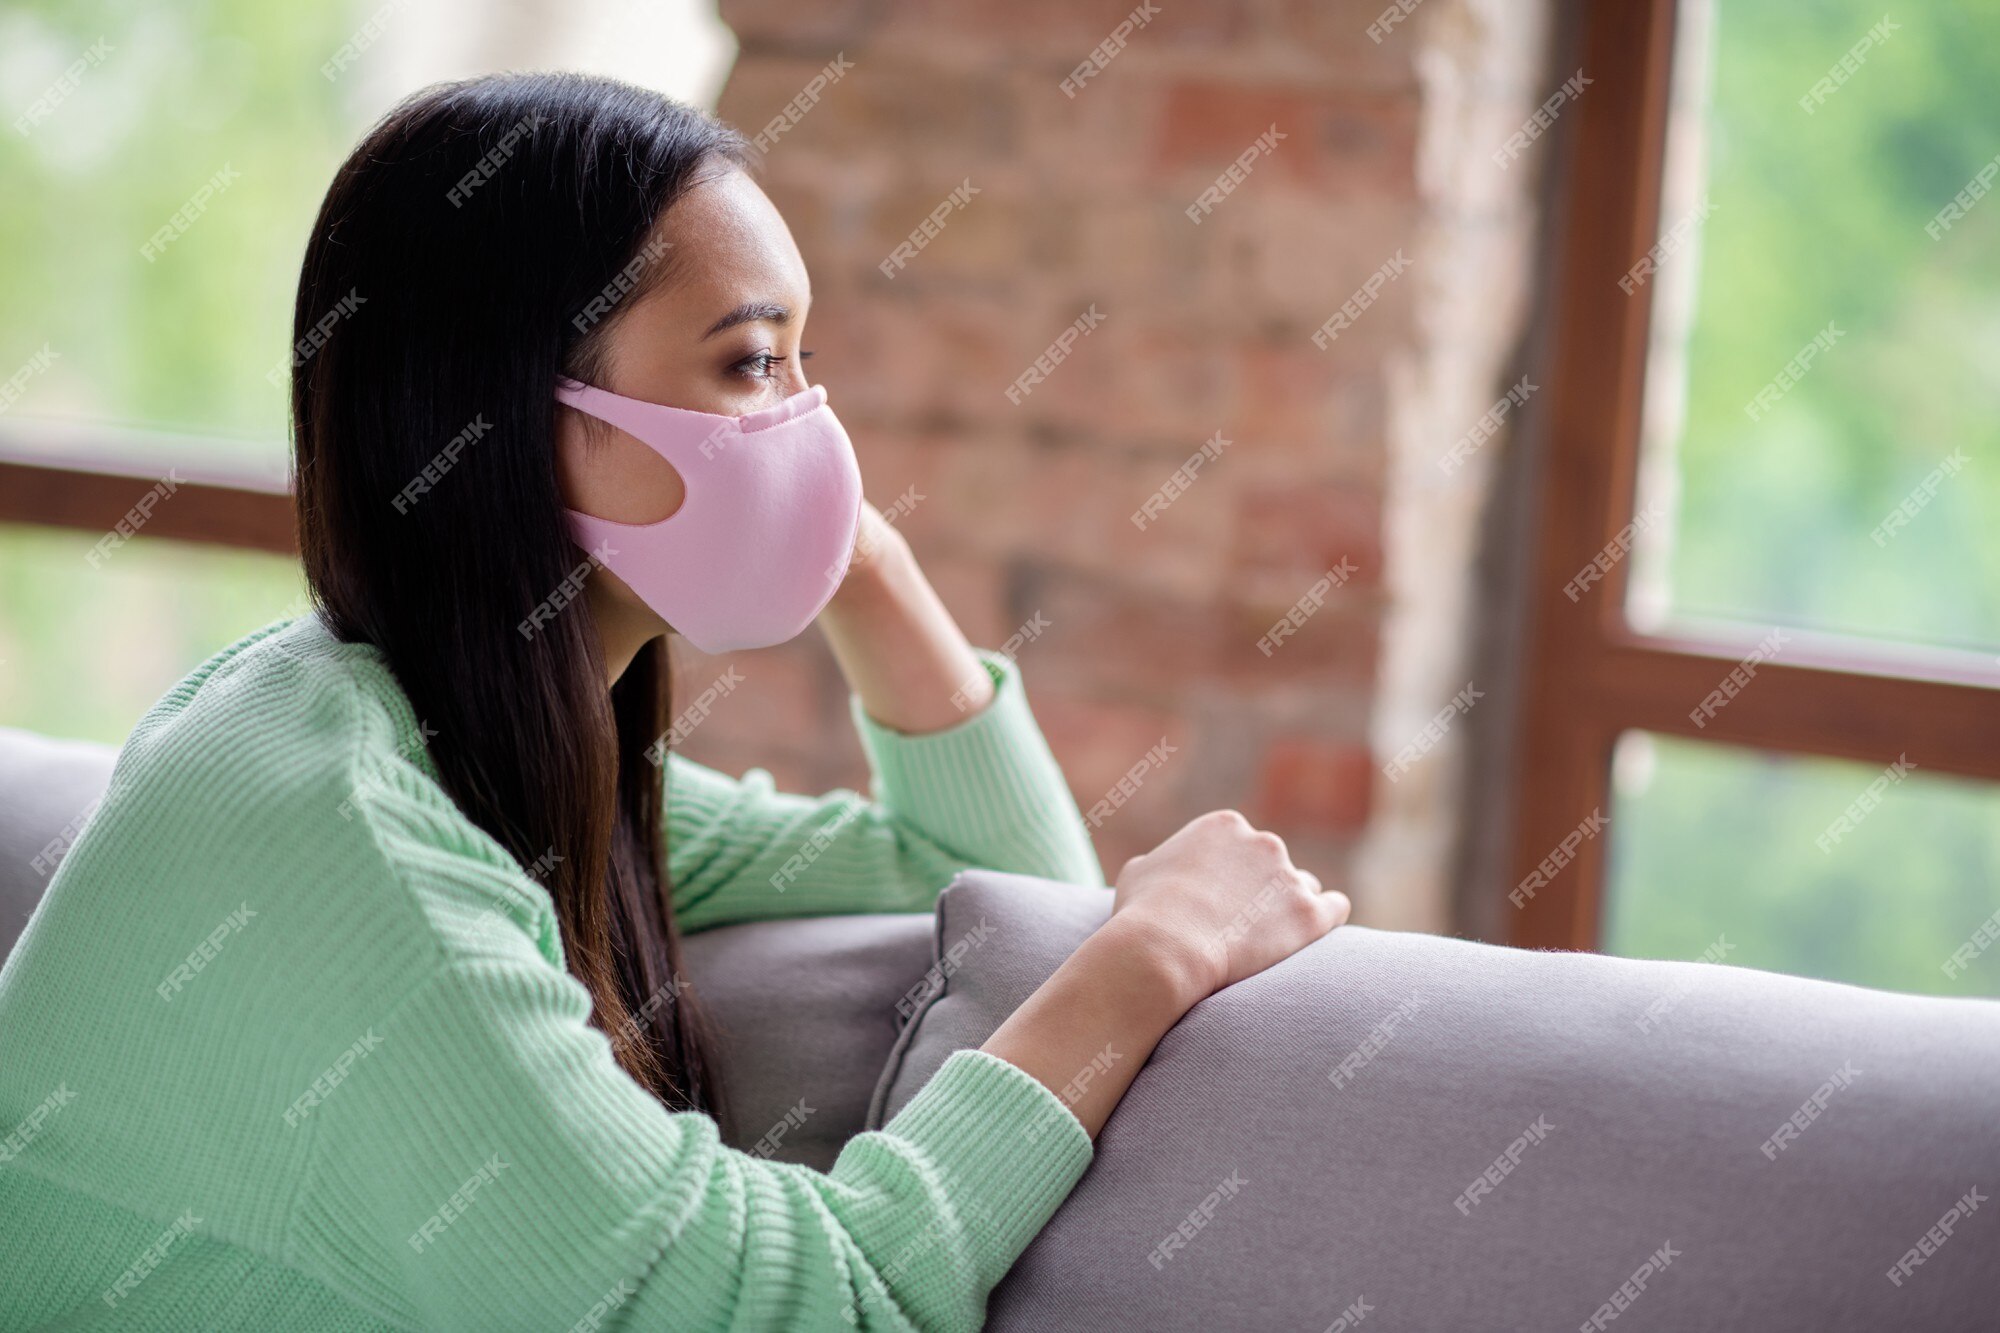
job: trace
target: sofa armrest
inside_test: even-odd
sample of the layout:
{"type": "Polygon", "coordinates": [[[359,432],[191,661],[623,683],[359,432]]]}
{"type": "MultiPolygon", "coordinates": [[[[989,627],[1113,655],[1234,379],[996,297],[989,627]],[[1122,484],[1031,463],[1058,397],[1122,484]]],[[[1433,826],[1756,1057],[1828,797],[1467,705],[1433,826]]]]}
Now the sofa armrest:
{"type": "MultiPolygon", "coordinates": [[[[1100,1136],[1093,1168],[992,1297],[989,1328],[1352,1328],[1379,1308],[1385,1329],[1596,1328],[1658,1328],[1851,1329],[1980,1327],[2000,1305],[2000,1209],[1984,1201],[2000,1184],[2000,1002],[1899,995],[1727,966],[1528,951],[1349,926],[1197,1006],[1161,1042],[1100,1136]]],[[[980,1044],[1109,911],[1109,893],[988,872],[968,872],[942,896],[937,938],[945,946],[977,933],[893,1052],[874,1106],[877,1123],[893,1115],[956,1046],[980,1044]]]]}

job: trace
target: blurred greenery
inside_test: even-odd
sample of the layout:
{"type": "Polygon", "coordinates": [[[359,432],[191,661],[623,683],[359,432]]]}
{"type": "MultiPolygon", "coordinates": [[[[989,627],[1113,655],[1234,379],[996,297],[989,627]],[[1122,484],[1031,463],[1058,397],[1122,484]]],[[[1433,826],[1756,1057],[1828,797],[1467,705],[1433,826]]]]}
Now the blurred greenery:
{"type": "Polygon", "coordinates": [[[1885,15],[1876,0],[1719,0],[1707,127],[1708,194],[1716,209],[1700,229],[1700,264],[1679,464],[1680,508],[1668,574],[1674,613],[1808,627],[1996,652],[2000,643],[2000,467],[2000,200],[1984,200],[1934,241],[1925,226],[2000,150],[2000,6],[1931,6],[1889,15],[1897,25],[1809,115],[1798,103],[1885,15]],[[1771,411],[1752,421],[1745,406],[1829,322],[1842,334],[1771,411]],[[1907,526],[1878,546],[1870,534],[1956,448],[1970,460],[1907,526]]]}
{"type": "MultiPolygon", "coordinates": [[[[2000,500],[2000,200],[1985,199],[1934,241],[1925,226],[2000,150],[2000,7],[1934,7],[1888,15],[1897,24],[1809,115],[1798,103],[1885,15],[1872,0],[1720,0],[1706,125],[1711,215],[1702,226],[1684,433],[1677,443],[1679,508],[1666,571],[1671,614],[1801,626],[1983,651],[1989,663],[2000,636],[2000,500]],[[1744,406],[1830,321],[1843,334],[1769,413],[1752,422],[1744,406]],[[1905,527],[1878,546],[1870,534],[1954,448],[1970,460],[1905,527]]],[[[1824,852],[1814,843],[1879,774],[1865,765],[1793,759],[1634,734],[1620,744],[1605,948],[1642,956],[1695,958],[1723,933],[1737,947],[1729,962],[1907,990],[2000,996],[2000,950],[1947,979],[1941,965],[2000,905],[2000,788],[1923,775],[1892,786],[1856,832],[1824,852]]]]}
{"type": "Polygon", "coordinates": [[[304,613],[304,586],[296,561],[280,557],[170,542],[137,540],[111,549],[96,569],[86,560],[99,534],[38,528],[0,527],[0,724],[118,744],[149,707],[188,671],[239,636],[279,618],[304,613]]]}
{"type": "Polygon", "coordinates": [[[2000,997],[2000,946],[1947,977],[1943,965],[2000,906],[1994,871],[2000,864],[2000,787],[1912,773],[1886,785],[1873,809],[1855,810],[1852,830],[1829,831],[1884,771],[1843,761],[1783,757],[1706,742],[1630,733],[1621,740],[1609,827],[1612,885],[1603,946],[1610,952],[1646,957],[1695,959],[1723,936],[1732,947],[1726,962],[1906,991],[2000,997]]]}
{"type": "MultiPolygon", "coordinates": [[[[199,437],[120,435],[119,447],[152,447],[159,472],[224,464],[282,465],[287,444],[285,388],[265,377],[287,354],[292,290],[304,240],[325,184],[362,124],[350,81],[330,82],[319,69],[366,17],[355,5],[274,6],[253,0],[186,0],[171,7],[117,0],[17,0],[0,11],[0,302],[0,381],[48,346],[58,357],[0,418],[10,439],[32,434],[39,419],[199,431],[199,437]],[[237,176],[155,261],[140,250],[225,165],[237,176]],[[25,134],[14,124],[100,39],[109,49],[25,134]]],[[[0,723],[117,743],[156,699],[194,665],[246,632],[297,609],[302,584],[294,561],[141,539],[114,549],[98,570],[84,560],[98,534],[0,528],[0,723]]],[[[133,484],[135,502],[152,483],[133,484]]]]}
{"type": "Polygon", "coordinates": [[[29,414],[189,429],[222,437],[217,453],[282,459],[286,438],[286,388],[265,378],[287,353],[293,292],[305,237],[327,183],[361,126],[358,112],[348,109],[349,80],[329,81],[319,70],[361,22],[349,5],[275,6],[255,0],[186,0],[171,7],[120,0],[9,0],[0,14],[0,181],[0,380],[48,344],[60,357],[1,421],[18,427],[29,414]],[[142,256],[141,247],[225,165],[237,176],[156,260],[142,256]],[[39,123],[19,133],[12,124],[101,38],[111,49],[39,123]]]}

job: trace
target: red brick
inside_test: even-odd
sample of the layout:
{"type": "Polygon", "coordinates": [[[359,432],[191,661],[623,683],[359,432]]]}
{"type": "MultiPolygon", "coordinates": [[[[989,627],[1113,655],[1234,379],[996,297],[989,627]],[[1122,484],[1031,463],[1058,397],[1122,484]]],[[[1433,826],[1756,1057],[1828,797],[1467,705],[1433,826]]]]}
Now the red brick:
{"type": "MultiPolygon", "coordinates": [[[[1285,839],[1289,856],[1295,865],[1316,875],[1325,889],[1341,891],[1354,898],[1355,890],[1351,868],[1356,841],[1352,835],[1331,835],[1292,828],[1273,828],[1285,839]]],[[[1355,901],[1353,914],[1350,919],[1362,924],[1363,905],[1355,901]]]]}
{"type": "Polygon", "coordinates": [[[1274,124],[1285,137],[1257,159],[1216,212],[1229,208],[1236,194],[1270,184],[1273,178],[1309,187],[1337,181],[1351,187],[1405,196],[1414,190],[1419,103],[1412,96],[1352,93],[1189,80],[1170,87],[1151,158],[1166,178],[1200,189],[1211,183],[1274,124]]]}
{"type": "MultiPolygon", "coordinates": [[[[944,173],[963,172],[976,162],[1013,154],[1018,143],[1018,118],[1009,96],[1007,72],[990,66],[954,71],[951,78],[910,59],[850,49],[844,53],[853,64],[774,139],[769,157],[829,158],[849,171],[870,172],[893,166],[944,173]]],[[[718,114],[752,137],[778,117],[830,60],[832,52],[787,58],[769,54],[737,65],[719,99],[718,114]]]]}
{"type": "Polygon", "coordinates": [[[698,760],[713,748],[744,746],[763,752],[779,753],[792,748],[811,750],[815,736],[827,723],[828,708],[838,704],[839,689],[832,684],[830,654],[815,632],[778,648],[713,657],[688,650],[677,664],[669,722],[676,723],[703,692],[731,670],[741,679],[730,692],[713,703],[709,715],[695,724],[682,744],[683,753],[698,760]]]}
{"type": "Polygon", "coordinates": [[[1019,627],[1006,602],[1002,568],[992,560],[945,553],[929,554],[919,548],[918,555],[925,574],[968,639],[976,646],[995,648],[1019,627]]]}
{"type": "Polygon", "coordinates": [[[1368,747],[1347,742],[1283,737],[1272,744],[1260,772],[1252,822],[1321,832],[1358,830],[1366,823],[1375,769],[1368,747]]]}
{"type": "Polygon", "coordinates": [[[817,306],[805,343],[816,352],[812,373],[824,377],[850,427],[873,420],[931,429],[955,423],[984,422],[1013,427],[1018,421],[1003,392],[1036,353],[1019,354],[1007,333],[1020,321],[1004,314],[1004,305],[973,299],[917,299],[913,288],[881,298],[835,297],[817,306]]]}
{"type": "MultiPolygon", "coordinates": [[[[1285,837],[1299,863],[1340,884],[1368,818],[1375,770],[1367,744],[1388,612],[1383,535],[1393,440],[1388,395],[1443,391],[1473,415],[1496,395],[1465,392],[1516,337],[1533,208],[1528,171],[1485,171],[1460,127],[1499,118],[1544,43],[1545,5],[1486,32],[1493,15],[1426,8],[1376,43],[1366,33],[1388,0],[1244,0],[1163,12],[1073,98],[1057,86],[1138,0],[1042,0],[972,9],[942,0],[725,3],[744,40],[721,110],[754,134],[840,49],[855,66],[773,149],[762,174],[810,264],[817,301],[805,341],[860,454],[870,499],[888,506],[910,485],[925,497],[899,525],[968,635],[991,645],[1038,611],[1050,628],[1020,653],[1031,697],[1081,805],[1094,803],[1163,733],[1182,749],[1093,835],[1110,874],[1205,810],[1232,805],[1285,837]],[[1274,121],[1287,136],[1198,227],[1183,210],[1274,121]],[[965,178],[981,192],[892,280],[877,265],[965,178]],[[1018,405],[1005,389],[1092,303],[1107,318],[1018,405]],[[1398,250],[1415,263],[1325,350],[1308,340],[1398,250]],[[1348,558],[1359,570],[1269,656],[1256,644],[1325,571],[1348,558]],[[1218,430],[1233,444],[1142,531],[1130,515],[1218,430]],[[1420,126],[1448,147],[1419,187],[1420,126]],[[1420,295],[1473,295],[1446,312],[1420,295]],[[1445,390],[1405,371],[1446,369],[1445,390]],[[1459,306],[1485,314],[1438,325],[1459,306]]],[[[761,763],[800,788],[864,781],[837,674],[814,638],[745,660],[744,707],[723,710],[694,737],[728,768],[761,763]]],[[[1442,642],[1463,554],[1436,552],[1443,596],[1411,634],[1442,642]]],[[[1427,828],[1449,826],[1452,795],[1396,788],[1399,821],[1413,803],[1427,828]]]]}
{"type": "MultiPolygon", "coordinates": [[[[1084,696],[1037,671],[1034,645],[1023,648],[1020,658],[1035,714],[1062,766],[1079,805],[1085,809],[1101,798],[1144,756],[1164,739],[1171,745],[1183,746],[1187,740],[1187,723],[1170,710],[1119,701],[1116,697],[1084,696]]],[[[1141,780],[1140,795],[1131,798],[1156,808],[1169,804],[1183,776],[1183,752],[1175,752],[1141,780]]]]}
{"type": "Polygon", "coordinates": [[[1081,690],[1167,706],[1183,697],[1190,684],[1211,676],[1217,649],[1230,621],[1214,607],[1170,602],[1158,597],[1132,594],[1100,582],[1043,570],[1025,589],[1034,605],[1042,608],[1052,627],[1037,645],[1037,670],[1072,683],[1081,690]]]}
{"type": "Polygon", "coordinates": [[[735,36],[744,53],[813,51],[824,48],[829,58],[840,46],[860,40],[880,7],[867,0],[814,0],[810,3],[779,0],[719,0],[719,15],[735,36]]]}
{"type": "Polygon", "coordinates": [[[1335,477],[1379,490],[1385,474],[1387,441],[1386,394],[1379,366],[1354,370],[1314,348],[1305,337],[1244,342],[1232,350],[1239,393],[1229,421],[1248,443],[1235,453],[1242,471],[1268,478],[1279,471],[1297,480],[1302,472],[1318,480],[1335,477]]]}
{"type": "Polygon", "coordinates": [[[1245,692],[1272,690],[1297,682],[1309,682],[1323,689],[1332,685],[1365,686],[1373,680],[1379,655],[1382,620],[1377,599],[1364,591],[1337,591],[1297,629],[1292,629],[1281,639],[1270,641],[1267,637],[1292,604],[1260,610],[1249,606],[1237,608],[1233,623],[1237,631],[1219,644],[1214,659],[1215,678],[1245,692]],[[1267,654],[1261,645],[1269,640],[1271,651],[1267,654]]]}
{"type": "MultiPolygon", "coordinates": [[[[1086,59],[1139,4],[1139,0],[1022,0],[1006,5],[965,5],[962,0],[923,0],[891,6],[885,42],[970,43],[987,48],[1001,44],[1018,59],[1033,60],[1058,72],[1049,81],[1050,92],[1060,98],[1056,85],[1060,78],[1086,59]]],[[[1165,5],[1150,20],[1127,35],[1124,50],[1112,59],[1110,69],[1135,50],[1184,47],[1208,53],[1253,31],[1252,10],[1238,5],[1165,5]]]]}
{"type": "Polygon", "coordinates": [[[1176,599],[1207,600],[1217,596],[1227,576],[1227,547],[1233,514],[1226,478],[1227,456],[1197,473],[1191,486],[1141,529],[1131,517],[1201,444],[1191,438],[1172,450],[1110,454],[1073,446],[1036,446],[1005,435],[939,446],[932,478],[938,503],[912,516],[917,529],[959,548],[1001,559],[1026,555],[1041,564],[1099,576],[1105,583],[1176,599]],[[982,522],[965,522],[968,513],[980,514],[982,522]]]}
{"type": "Polygon", "coordinates": [[[988,297],[1004,297],[1011,291],[1029,260],[1039,221],[1047,212],[1042,200],[1026,198],[987,176],[974,176],[970,172],[906,182],[872,202],[863,239],[873,280],[904,292],[912,288],[981,288],[988,297]],[[915,250],[886,273],[879,267],[906,240],[915,250]],[[928,240],[920,232],[939,207],[949,208],[928,240]],[[974,193],[955,195],[969,183],[974,193]]]}
{"type": "Polygon", "coordinates": [[[1313,581],[1346,560],[1355,568],[1345,587],[1366,588],[1381,585],[1383,497],[1377,491],[1355,487],[1318,487],[1306,490],[1268,486],[1246,491],[1240,502],[1231,568],[1268,597],[1272,589],[1294,588],[1285,605],[1305,593],[1313,581]]]}

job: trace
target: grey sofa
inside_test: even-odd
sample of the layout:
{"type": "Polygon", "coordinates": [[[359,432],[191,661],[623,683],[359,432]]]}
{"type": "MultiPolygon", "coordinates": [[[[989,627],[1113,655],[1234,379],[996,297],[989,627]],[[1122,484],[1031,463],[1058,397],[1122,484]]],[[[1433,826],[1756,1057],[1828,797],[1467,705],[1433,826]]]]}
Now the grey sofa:
{"type": "MultiPolygon", "coordinates": [[[[1100,1140],[1092,1170],[992,1298],[994,1329],[1515,1329],[2000,1330],[2000,1137],[2000,1003],[1900,996],[1728,967],[1537,953],[1351,927],[1196,1008],[1155,1051],[1100,1140]]],[[[891,1116],[954,1048],[977,1044],[1109,911],[1109,893],[974,871],[946,890],[936,915],[855,917],[725,927],[689,939],[687,964],[724,1034],[725,1136],[738,1148],[824,1168],[848,1137],[891,1116]]],[[[0,731],[0,952],[11,942],[109,771],[110,751],[0,731]]]]}

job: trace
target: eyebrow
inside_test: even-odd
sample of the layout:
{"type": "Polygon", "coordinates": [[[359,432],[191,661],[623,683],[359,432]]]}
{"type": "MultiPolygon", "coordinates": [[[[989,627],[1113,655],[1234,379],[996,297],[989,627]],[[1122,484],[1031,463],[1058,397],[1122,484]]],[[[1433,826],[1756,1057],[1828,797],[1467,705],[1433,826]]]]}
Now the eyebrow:
{"type": "Polygon", "coordinates": [[[770,302],[750,302],[739,306],[718,319],[701,337],[705,340],[740,324],[751,322],[769,322],[782,325],[790,321],[793,313],[788,307],[770,302]]]}

